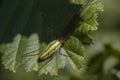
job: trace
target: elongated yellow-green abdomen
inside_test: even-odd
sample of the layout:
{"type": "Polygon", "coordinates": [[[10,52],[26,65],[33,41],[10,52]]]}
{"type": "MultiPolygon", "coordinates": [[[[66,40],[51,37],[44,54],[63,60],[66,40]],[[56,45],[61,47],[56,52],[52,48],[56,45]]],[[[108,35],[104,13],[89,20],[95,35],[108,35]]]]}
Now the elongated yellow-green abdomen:
{"type": "Polygon", "coordinates": [[[38,59],[38,62],[44,61],[45,60],[54,54],[60,47],[62,45],[60,41],[59,40],[55,40],[50,43],[48,45],[43,51],[44,52],[40,53],[40,55],[38,59]]]}

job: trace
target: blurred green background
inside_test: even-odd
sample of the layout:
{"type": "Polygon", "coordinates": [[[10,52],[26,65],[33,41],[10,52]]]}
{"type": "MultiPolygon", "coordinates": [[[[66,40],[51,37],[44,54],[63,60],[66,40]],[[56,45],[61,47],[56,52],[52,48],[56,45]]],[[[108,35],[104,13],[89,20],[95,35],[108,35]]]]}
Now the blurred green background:
{"type": "MultiPolygon", "coordinates": [[[[0,66],[0,80],[120,80],[120,26],[119,28],[120,22],[120,8],[119,10],[120,4],[120,0],[98,0],[101,1],[104,5],[104,12],[100,13],[99,12],[99,16],[98,20],[100,25],[99,26],[97,31],[93,32],[93,34],[92,34],[94,38],[94,44],[93,44],[89,46],[90,47],[86,46],[87,49],[86,50],[85,56],[86,60],[86,64],[84,68],[83,68],[77,72],[74,71],[69,68],[61,70],[59,70],[59,72],[58,76],[54,76],[44,75],[40,77],[35,73],[33,72],[24,72],[24,69],[20,69],[16,72],[18,73],[13,73],[7,70],[6,71],[1,63],[0,66]]],[[[17,24],[13,26],[15,26],[20,24],[17,24]]],[[[8,1],[12,3],[10,0],[8,1]]],[[[14,0],[12,0],[13,2],[14,4],[14,0]]],[[[1,2],[1,6],[3,5],[1,2]]],[[[27,31],[27,29],[24,30],[27,31]]],[[[28,32],[27,36],[29,34],[28,32]]],[[[8,0],[4,0],[6,1],[8,0]]],[[[22,8],[21,6],[20,8],[22,8]]],[[[36,15],[38,15],[37,13],[36,15]]],[[[23,11],[24,13],[24,10],[23,11]]]]}

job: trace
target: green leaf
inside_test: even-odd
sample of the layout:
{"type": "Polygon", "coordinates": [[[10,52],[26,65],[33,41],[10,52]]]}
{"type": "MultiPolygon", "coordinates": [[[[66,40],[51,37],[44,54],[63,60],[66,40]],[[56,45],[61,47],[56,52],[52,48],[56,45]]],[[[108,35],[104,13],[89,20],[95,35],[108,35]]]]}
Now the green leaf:
{"type": "MultiPolygon", "coordinates": [[[[16,7],[18,8],[11,7],[13,10],[10,15],[7,16],[5,14],[3,17],[0,14],[1,19],[3,19],[0,23],[2,27],[7,27],[2,31],[0,33],[2,39],[1,43],[4,40],[9,41],[17,32],[22,33],[26,35],[28,35],[32,32],[38,32],[38,33],[40,37],[40,45],[38,35],[34,34],[29,37],[29,40],[25,37],[19,35],[15,37],[12,43],[4,44],[0,46],[0,50],[3,54],[2,60],[5,67],[5,68],[10,70],[14,72],[16,72],[17,68],[21,65],[23,65],[26,71],[37,71],[39,75],[45,74],[56,75],[57,75],[58,71],[58,69],[62,68],[69,64],[74,70],[78,70],[79,69],[83,66],[84,62],[84,50],[85,52],[84,45],[81,43],[89,44],[93,42],[92,38],[88,35],[88,31],[91,31],[96,30],[97,26],[96,18],[97,18],[96,12],[102,9],[101,5],[99,6],[96,5],[96,0],[95,0],[87,6],[80,16],[84,19],[80,27],[76,29],[75,34],[77,34],[81,32],[84,33],[81,38],[81,42],[78,40],[79,38],[71,36],[65,43],[64,47],[59,50],[53,54],[55,55],[51,57],[51,58],[39,63],[37,62],[39,55],[44,48],[46,47],[46,43],[51,41],[54,40],[49,37],[50,33],[49,26],[55,33],[53,34],[59,35],[67,24],[68,24],[71,18],[75,12],[79,10],[80,5],[77,5],[80,4],[85,4],[84,3],[85,1],[80,0],[81,3],[79,3],[76,0],[71,2],[73,2],[78,3],[76,6],[76,4],[68,4],[68,2],[64,0],[60,0],[59,2],[55,0],[49,1],[51,0],[38,0],[39,8],[35,7],[32,6],[32,0],[31,1],[27,1],[28,3],[29,4],[25,5],[26,1],[22,1],[25,3],[23,5],[22,2],[18,0],[18,1],[13,4],[18,6],[16,7]],[[11,34],[9,33],[5,33],[12,28],[11,34]],[[51,7],[54,10],[49,11],[51,7]],[[24,12],[24,14],[20,14],[20,12],[24,12]],[[7,17],[4,20],[4,18],[4,16],[6,16],[7,17]],[[16,18],[20,18],[17,21],[16,18]],[[11,35],[10,36],[10,37],[7,36],[11,35]]],[[[5,13],[4,9],[3,9],[2,13],[3,15],[5,13]]]]}
{"type": "Polygon", "coordinates": [[[84,8],[80,16],[81,19],[82,17],[83,21],[81,22],[80,23],[72,35],[76,37],[80,40],[82,40],[80,41],[84,44],[90,45],[89,44],[93,43],[93,39],[89,34],[89,32],[96,30],[97,30],[98,23],[97,20],[97,14],[98,16],[97,12],[102,11],[103,11],[103,5],[99,2],[96,0],[91,1],[93,2],[87,3],[89,4],[85,7],[84,8]]]}
{"type": "Polygon", "coordinates": [[[25,48],[26,40],[26,38],[22,38],[20,35],[17,35],[14,39],[12,43],[7,44],[3,44],[1,47],[1,51],[3,56],[2,59],[4,65],[6,69],[9,69],[11,71],[16,72],[16,70],[21,64],[22,58],[21,57],[25,48]]]}
{"type": "Polygon", "coordinates": [[[80,16],[82,16],[80,17],[84,20],[81,24],[80,22],[80,27],[77,27],[79,28],[75,30],[79,32],[85,33],[89,31],[92,31],[97,30],[98,23],[97,20],[97,12],[99,11],[103,11],[103,5],[99,2],[97,0],[93,0],[82,12],[80,16]]]}
{"type": "Polygon", "coordinates": [[[85,44],[90,45],[92,43],[93,45],[94,41],[93,38],[87,33],[83,33],[79,32],[81,33],[75,32],[74,31],[73,36],[74,36],[78,38],[82,43],[83,44],[87,45],[85,44]]]}
{"type": "Polygon", "coordinates": [[[65,50],[67,53],[69,57],[69,64],[72,64],[70,65],[74,68],[73,69],[77,70],[82,67],[84,62],[84,58],[83,54],[85,51],[84,47],[83,46],[77,38],[71,36],[69,40],[65,43],[65,47],[64,45],[65,50]]]}
{"type": "Polygon", "coordinates": [[[24,67],[27,72],[30,71],[37,71],[38,69],[38,65],[37,61],[39,53],[39,49],[41,49],[39,45],[39,39],[37,34],[32,34],[29,38],[27,43],[26,46],[25,51],[22,53],[24,53],[23,57],[23,61],[24,67]]]}
{"type": "Polygon", "coordinates": [[[53,54],[55,54],[54,57],[52,57],[44,62],[40,62],[39,65],[39,75],[51,73],[49,74],[53,75],[57,75],[58,69],[62,68],[69,64],[74,70],[77,70],[83,66],[84,60],[83,54],[84,50],[84,46],[83,48],[82,44],[80,44],[79,40],[75,39],[77,38],[71,37],[65,44],[64,49],[62,48],[55,53],[53,54]],[[72,42],[74,41],[74,42],[72,45],[71,42],[72,42]],[[74,46],[74,50],[73,48],[74,46]]]}
{"type": "Polygon", "coordinates": [[[84,46],[83,46],[81,42],[80,44],[80,41],[76,38],[72,36],[65,42],[64,49],[65,47],[65,50],[73,51],[72,52],[82,56],[85,54],[83,54],[85,51],[84,46]]]}
{"type": "Polygon", "coordinates": [[[48,74],[48,73],[52,75],[57,75],[58,72],[58,69],[65,67],[66,64],[68,63],[67,57],[66,57],[67,56],[66,53],[62,47],[59,54],[59,51],[57,51],[54,56],[44,62],[42,62],[38,64],[41,66],[39,67],[39,75],[41,75],[41,74],[48,74]],[[62,53],[60,54],[60,53],[62,53]],[[62,54],[62,55],[61,55],[62,54]],[[66,56],[65,55],[66,55],[66,56]]]}

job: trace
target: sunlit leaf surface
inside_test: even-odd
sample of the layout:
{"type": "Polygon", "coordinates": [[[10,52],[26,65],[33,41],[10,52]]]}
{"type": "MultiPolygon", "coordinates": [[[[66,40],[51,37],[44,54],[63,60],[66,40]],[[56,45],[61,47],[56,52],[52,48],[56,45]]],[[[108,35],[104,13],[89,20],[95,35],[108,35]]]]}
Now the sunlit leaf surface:
{"type": "Polygon", "coordinates": [[[17,0],[13,3],[11,3],[7,6],[6,7],[7,3],[3,4],[5,5],[2,7],[7,9],[1,9],[0,15],[1,19],[0,25],[4,28],[0,32],[0,38],[2,38],[0,42],[8,41],[10,42],[14,36],[18,33],[22,33],[24,35],[17,35],[11,43],[5,44],[0,45],[0,51],[3,55],[2,60],[5,67],[5,68],[10,70],[14,72],[16,72],[19,67],[19,66],[23,66],[26,71],[35,71],[40,75],[44,74],[57,75],[59,69],[70,65],[74,70],[78,70],[79,69],[83,66],[84,62],[84,54],[85,50],[84,48],[84,44],[89,44],[93,43],[93,39],[92,38],[89,34],[88,32],[91,31],[96,30],[98,24],[96,19],[97,17],[97,12],[103,10],[103,5],[96,0],[94,0],[89,4],[85,7],[84,8],[85,2],[86,1],[79,0],[81,1],[75,0],[71,0],[70,4],[68,1],[60,0],[58,4],[58,2],[54,0],[50,1],[51,0],[47,0],[41,1],[43,0],[35,1],[38,4],[34,4],[33,0],[27,1],[23,1],[17,0]],[[83,10],[80,15],[79,17],[82,18],[82,22],[77,26],[79,26],[64,44],[64,46],[56,51],[52,57],[42,62],[37,62],[39,55],[44,49],[46,46],[46,44],[54,39],[50,38],[50,35],[53,31],[56,36],[61,34],[65,27],[69,22],[72,17],[79,8],[82,4],[84,6],[80,7],[84,9],[83,10]],[[29,38],[27,37],[23,37],[29,35],[34,32],[38,33],[37,34],[32,34],[29,38]],[[10,14],[8,14],[3,10],[7,10],[10,14]],[[4,34],[4,33],[9,31],[9,33],[4,34]],[[20,15],[20,12],[24,12],[22,13],[20,15]],[[37,7],[34,5],[38,5],[37,7]],[[14,5],[14,6],[11,5],[15,4],[14,5]]]}

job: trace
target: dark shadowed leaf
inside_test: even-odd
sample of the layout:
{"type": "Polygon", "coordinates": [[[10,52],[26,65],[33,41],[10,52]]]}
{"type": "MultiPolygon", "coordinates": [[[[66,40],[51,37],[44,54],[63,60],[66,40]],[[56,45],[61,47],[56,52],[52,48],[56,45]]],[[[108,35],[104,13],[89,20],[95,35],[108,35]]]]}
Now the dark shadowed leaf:
{"type": "Polygon", "coordinates": [[[78,27],[75,31],[73,36],[72,36],[66,41],[64,46],[55,52],[53,56],[49,59],[39,63],[37,62],[39,55],[47,45],[45,44],[53,40],[50,36],[51,36],[52,32],[58,37],[60,35],[75,13],[77,11],[78,11],[81,5],[85,6],[85,1],[83,0],[71,0],[71,2],[70,2],[66,0],[58,0],[60,1],[52,0],[38,0],[34,2],[32,1],[34,0],[13,0],[13,4],[11,1],[7,0],[8,1],[3,4],[5,5],[1,8],[0,17],[0,25],[2,30],[0,30],[0,42],[11,42],[14,36],[18,33],[24,34],[24,36],[32,35],[28,38],[24,37],[20,35],[17,35],[14,39],[12,43],[4,44],[0,45],[0,51],[3,55],[2,60],[5,67],[5,68],[10,70],[14,72],[16,72],[17,68],[21,65],[23,65],[26,71],[36,71],[40,74],[38,75],[44,74],[57,75],[58,71],[58,69],[65,67],[66,65],[70,65],[74,70],[78,70],[79,69],[83,66],[84,62],[84,51],[85,51],[83,43],[88,44],[93,43],[93,39],[89,36],[88,32],[91,31],[96,30],[98,24],[96,19],[97,17],[97,11],[102,11],[103,5],[96,0],[94,0],[86,7],[84,9],[80,15],[80,16],[83,20],[83,22],[80,22],[80,27],[78,27]],[[33,34],[34,32],[38,34],[33,34]]]}

